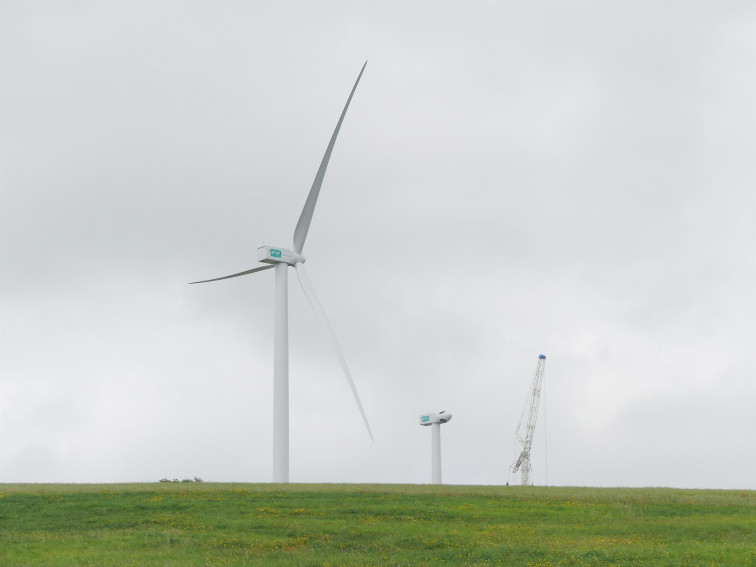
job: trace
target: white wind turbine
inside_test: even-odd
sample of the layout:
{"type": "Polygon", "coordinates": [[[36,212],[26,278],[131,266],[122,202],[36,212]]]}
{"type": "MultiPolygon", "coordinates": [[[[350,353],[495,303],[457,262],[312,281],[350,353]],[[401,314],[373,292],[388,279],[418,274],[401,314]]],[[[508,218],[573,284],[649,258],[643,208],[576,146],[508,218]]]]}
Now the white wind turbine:
{"type": "Polygon", "coordinates": [[[365,62],[351,92],[333,133],[296,226],[293,237],[293,250],[279,247],[263,246],[258,248],[258,260],[266,265],[223,277],[194,282],[194,284],[233,278],[269,269],[275,268],[274,376],[273,433],[273,482],[289,482],[289,391],[288,368],[288,315],[287,276],[289,267],[294,266],[303,291],[318,318],[325,328],[349,384],[371,440],[373,439],[368,421],[346,361],[318,298],[303,268],[303,264],[306,260],[302,253],[320,190],[334,145],[351,100],[366,66],[365,62]]]}

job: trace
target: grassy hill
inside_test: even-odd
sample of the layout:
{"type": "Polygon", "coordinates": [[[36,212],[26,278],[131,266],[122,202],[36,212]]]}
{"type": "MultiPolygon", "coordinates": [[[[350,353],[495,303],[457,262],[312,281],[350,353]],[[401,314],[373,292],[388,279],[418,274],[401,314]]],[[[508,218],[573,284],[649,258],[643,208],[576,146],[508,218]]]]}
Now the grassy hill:
{"type": "Polygon", "coordinates": [[[501,565],[526,567],[666,565],[685,566],[756,566],[756,492],[700,490],[390,485],[311,485],[160,483],[103,485],[0,485],[0,566],[91,566],[352,566],[501,565]]]}

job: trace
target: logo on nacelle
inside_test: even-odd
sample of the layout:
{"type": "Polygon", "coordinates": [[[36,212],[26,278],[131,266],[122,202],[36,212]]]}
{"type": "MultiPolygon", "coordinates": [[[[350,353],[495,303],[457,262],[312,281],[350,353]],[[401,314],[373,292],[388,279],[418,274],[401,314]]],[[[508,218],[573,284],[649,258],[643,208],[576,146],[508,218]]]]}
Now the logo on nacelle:
{"type": "Polygon", "coordinates": [[[281,251],[276,249],[270,249],[270,253],[271,257],[277,258],[281,258],[281,251]]]}

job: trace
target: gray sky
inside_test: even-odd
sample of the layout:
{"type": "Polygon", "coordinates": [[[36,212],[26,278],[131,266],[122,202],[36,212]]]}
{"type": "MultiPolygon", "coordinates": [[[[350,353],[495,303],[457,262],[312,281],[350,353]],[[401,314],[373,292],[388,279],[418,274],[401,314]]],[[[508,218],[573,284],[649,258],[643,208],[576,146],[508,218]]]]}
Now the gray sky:
{"type": "Polygon", "coordinates": [[[343,375],[293,275],[290,279],[291,398],[291,479],[295,482],[429,482],[431,432],[416,425],[419,412],[446,409],[455,415],[442,432],[444,482],[503,484],[514,455],[513,433],[540,353],[547,355],[544,398],[532,453],[535,484],[756,488],[756,191],[756,6],[751,2],[301,2],[5,2],[0,5],[0,482],[112,482],[195,476],[214,481],[268,481],[271,477],[273,272],[199,286],[186,283],[256,267],[256,247],[263,241],[289,247],[297,219],[341,109],[364,60],[369,62],[337,142],[306,244],[307,268],[347,356],[377,441],[370,443],[343,375]]]}

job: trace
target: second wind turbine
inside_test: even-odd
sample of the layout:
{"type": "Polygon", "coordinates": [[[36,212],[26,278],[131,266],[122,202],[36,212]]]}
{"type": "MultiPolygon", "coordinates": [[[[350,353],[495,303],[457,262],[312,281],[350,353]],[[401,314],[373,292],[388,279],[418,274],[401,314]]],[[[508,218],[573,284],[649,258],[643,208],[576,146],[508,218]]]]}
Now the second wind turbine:
{"type": "Polygon", "coordinates": [[[282,483],[289,482],[289,395],[288,362],[288,267],[294,266],[303,291],[330,339],[355,399],[371,440],[373,439],[368,421],[346,361],[318,298],[302,266],[306,260],[302,253],[320,190],[334,145],[351,100],[366,66],[365,62],[354,85],[331,138],[296,226],[293,237],[293,249],[278,247],[262,246],[257,249],[259,261],[266,265],[223,277],[190,283],[203,283],[237,277],[269,269],[275,268],[274,378],[273,431],[273,482],[282,483]]]}

